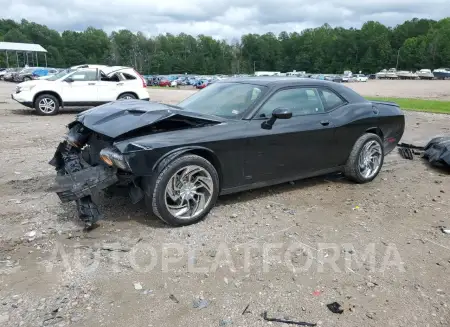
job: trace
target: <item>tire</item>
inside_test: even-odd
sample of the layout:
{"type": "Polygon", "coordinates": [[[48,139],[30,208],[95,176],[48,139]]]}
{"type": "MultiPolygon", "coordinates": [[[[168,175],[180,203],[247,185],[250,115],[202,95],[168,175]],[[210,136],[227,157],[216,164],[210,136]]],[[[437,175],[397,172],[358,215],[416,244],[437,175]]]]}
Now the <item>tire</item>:
{"type": "Polygon", "coordinates": [[[24,77],[23,81],[26,82],[26,81],[30,81],[32,79],[28,77],[24,77]]]}
{"type": "MultiPolygon", "coordinates": [[[[174,158],[158,172],[154,178],[144,181],[148,185],[144,185],[146,201],[147,206],[152,210],[154,214],[167,224],[174,226],[186,226],[197,222],[206,217],[215,204],[217,200],[219,192],[219,179],[217,171],[209,161],[202,157],[191,154],[187,154],[174,158]],[[179,176],[188,167],[195,167],[199,172],[197,176],[204,176],[209,183],[198,183],[203,185],[207,185],[210,187],[201,187],[197,189],[198,193],[208,189],[211,191],[204,194],[209,194],[209,198],[205,195],[206,204],[203,209],[196,212],[192,215],[187,214],[187,217],[178,217],[170,211],[168,202],[172,203],[166,192],[166,188],[170,187],[169,183],[175,175],[179,176]]],[[[189,203],[195,203],[193,198],[189,203]]],[[[199,198],[195,194],[194,197],[199,198]]]]}
{"type": "Polygon", "coordinates": [[[60,104],[58,99],[54,96],[50,94],[42,94],[35,100],[34,107],[38,115],[47,116],[55,115],[58,114],[60,108],[60,104]],[[47,103],[49,107],[48,106],[46,110],[45,108],[45,103],[47,103]]]}
{"type": "MultiPolygon", "coordinates": [[[[344,173],[347,178],[357,183],[366,183],[372,181],[379,173],[382,167],[384,160],[384,151],[383,144],[381,139],[378,135],[371,133],[366,133],[361,136],[355,143],[353,147],[344,169],[344,173]],[[370,174],[365,174],[366,170],[361,171],[360,164],[360,159],[362,159],[362,153],[365,147],[370,147],[374,151],[379,152],[378,161],[376,160],[374,161],[379,163],[374,170],[373,168],[370,174]]],[[[365,168],[369,168],[368,164],[365,168]]]]}
{"type": "Polygon", "coordinates": [[[121,94],[118,98],[118,100],[123,99],[137,99],[137,98],[134,94],[130,93],[125,93],[121,94]]]}

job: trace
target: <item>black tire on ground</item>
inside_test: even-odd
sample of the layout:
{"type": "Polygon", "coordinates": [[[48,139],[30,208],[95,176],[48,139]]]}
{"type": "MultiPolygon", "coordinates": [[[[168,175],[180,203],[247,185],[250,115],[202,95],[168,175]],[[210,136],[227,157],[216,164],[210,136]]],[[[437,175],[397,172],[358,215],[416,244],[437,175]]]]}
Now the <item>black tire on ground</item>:
{"type": "Polygon", "coordinates": [[[197,222],[205,218],[210,211],[214,206],[217,200],[219,192],[219,179],[217,171],[209,161],[202,157],[191,154],[186,154],[175,158],[165,165],[163,164],[163,168],[156,174],[154,178],[144,179],[143,183],[147,183],[143,187],[145,191],[145,201],[148,208],[151,209],[154,214],[167,224],[174,226],[186,226],[197,222]],[[209,204],[205,208],[199,215],[188,219],[182,219],[172,215],[166,206],[165,195],[166,187],[173,175],[182,168],[190,165],[195,165],[204,169],[210,174],[213,184],[213,188],[209,204]]]}
{"type": "Polygon", "coordinates": [[[384,160],[384,152],[383,143],[381,139],[378,135],[371,133],[366,133],[361,136],[355,143],[353,147],[344,169],[344,173],[347,178],[357,183],[366,183],[371,181],[377,176],[382,167],[384,160]],[[364,147],[367,143],[372,141],[376,141],[380,146],[381,150],[381,157],[379,166],[375,174],[368,178],[364,177],[361,173],[359,167],[359,159],[362,151],[364,147]]]}
{"type": "Polygon", "coordinates": [[[34,105],[34,107],[38,115],[40,115],[49,116],[58,114],[60,108],[60,104],[58,99],[54,96],[50,94],[42,94],[36,98],[34,105]],[[46,109],[42,106],[46,101],[49,105],[48,109],[46,109]]]}
{"type": "Polygon", "coordinates": [[[137,98],[134,94],[130,93],[125,93],[121,94],[118,98],[119,99],[137,99],[137,98]]]}

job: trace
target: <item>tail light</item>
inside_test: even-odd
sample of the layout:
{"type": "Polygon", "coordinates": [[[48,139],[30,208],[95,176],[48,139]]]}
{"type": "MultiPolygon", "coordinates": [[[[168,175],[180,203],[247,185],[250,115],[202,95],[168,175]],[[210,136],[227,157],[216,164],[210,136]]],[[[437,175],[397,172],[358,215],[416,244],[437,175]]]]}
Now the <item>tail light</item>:
{"type": "Polygon", "coordinates": [[[141,79],[143,88],[146,88],[147,86],[146,82],[142,75],[140,74],[135,70],[134,71],[140,78],[141,79]]]}

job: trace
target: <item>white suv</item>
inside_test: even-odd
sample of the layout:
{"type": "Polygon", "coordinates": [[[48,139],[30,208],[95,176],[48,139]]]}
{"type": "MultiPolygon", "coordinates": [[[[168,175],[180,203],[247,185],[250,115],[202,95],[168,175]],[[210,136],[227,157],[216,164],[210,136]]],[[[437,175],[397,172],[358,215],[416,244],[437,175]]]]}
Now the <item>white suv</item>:
{"type": "Polygon", "coordinates": [[[25,106],[33,108],[41,115],[56,115],[61,107],[74,107],[95,106],[110,102],[119,99],[134,99],[149,100],[146,83],[143,77],[133,69],[128,67],[120,67],[102,66],[104,67],[74,68],[70,68],[44,80],[37,80],[29,81],[18,84],[15,92],[11,95],[13,99],[25,106]]]}

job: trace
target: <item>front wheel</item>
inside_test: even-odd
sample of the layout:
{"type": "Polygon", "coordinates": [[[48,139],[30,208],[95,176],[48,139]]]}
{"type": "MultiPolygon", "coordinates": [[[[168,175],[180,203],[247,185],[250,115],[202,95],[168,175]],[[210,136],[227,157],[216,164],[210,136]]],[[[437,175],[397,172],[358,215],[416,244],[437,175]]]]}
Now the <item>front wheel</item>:
{"type": "Polygon", "coordinates": [[[34,105],[36,112],[40,115],[45,115],[49,116],[51,115],[55,115],[58,113],[60,106],[59,100],[54,96],[50,94],[44,94],[39,96],[36,100],[34,105]]]}
{"type": "Polygon", "coordinates": [[[384,162],[384,150],[381,139],[378,135],[371,133],[366,133],[357,140],[353,147],[344,169],[345,176],[356,183],[364,183],[372,181],[378,174],[384,162]]]}
{"type": "Polygon", "coordinates": [[[217,200],[219,192],[219,179],[217,171],[209,161],[202,157],[196,155],[188,154],[174,159],[165,166],[154,181],[147,188],[151,190],[150,194],[146,194],[146,203],[151,206],[153,213],[169,225],[178,226],[182,226],[195,223],[203,219],[210,211],[215,204],[217,200]]]}

